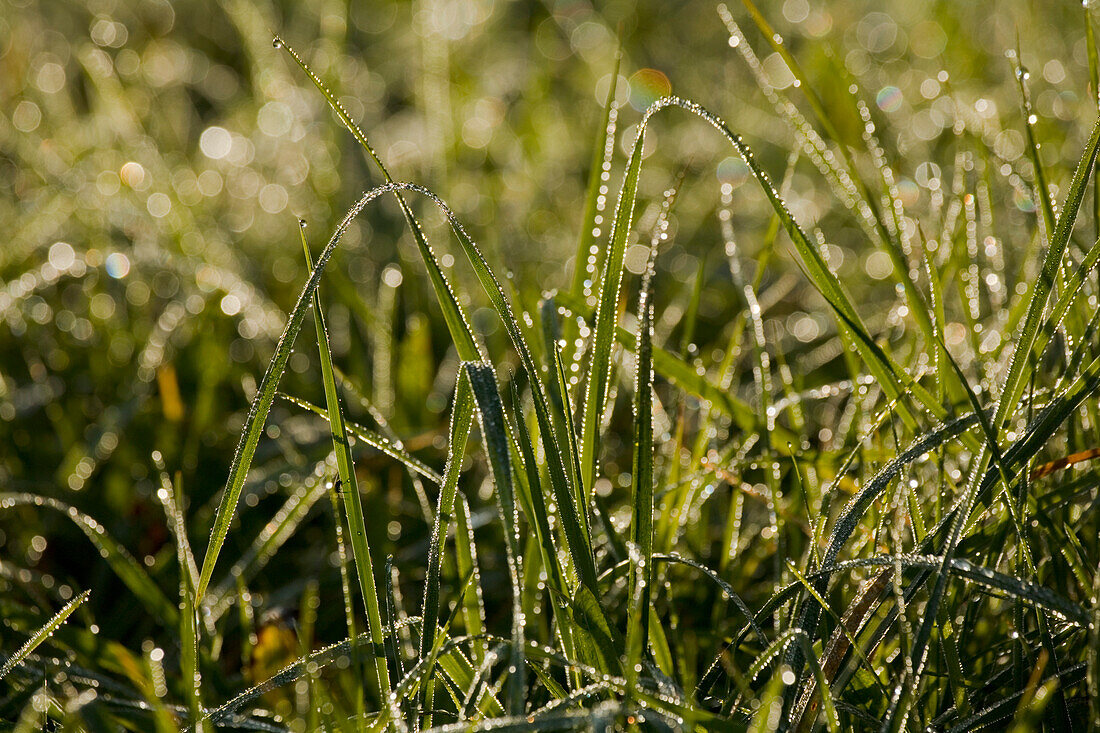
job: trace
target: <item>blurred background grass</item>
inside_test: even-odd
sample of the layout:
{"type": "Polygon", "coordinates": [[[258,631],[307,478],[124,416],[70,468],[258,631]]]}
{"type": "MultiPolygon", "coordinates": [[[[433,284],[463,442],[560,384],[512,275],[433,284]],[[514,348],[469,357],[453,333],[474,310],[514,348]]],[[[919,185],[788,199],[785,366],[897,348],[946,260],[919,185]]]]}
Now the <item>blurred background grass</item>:
{"type": "MultiPolygon", "coordinates": [[[[711,2],[432,0],[406,2],[147,0],[0,0],[0,411],[0,486],[59,498],[94,516],[168,588],[175,556],[154,495],[160,483],[151,454],[159,451],[169,472],[178,472],[190,501],[192,540],[201,551],[249,399],[305,276],[296,219],[317,247],[362,191],[381,182],[310,83],[270,41],[279,33],[336,92],[398,179],[424,184],[446,198],[530,308],[542,291],[569,284],[592,148],[617,48],[623,49],[614,191],[641,109],[667,92],[703,103],[744,134],[775,181],[781,180],[794,139],[753,82],[711,2]]],[[[827,102],[845,89],[842,64],[870,96],[908,207],[926,212],[950,179],[939,151],[950,147],[956,102],[975,118],[996,155],[1029,178],[1016,83],[1005,52],[1020,40],[1046,153],[1053,162],[1076,159],[1093,110],[1080,3],[1047,1],[982,3],[787,0],[762,5],[827,102]]],[[[398,209],[388,199],[353,225],[322,288],[337,362],[361,385],[399,434],[439,463],[456,359],[398,209]]],[[[684,176],[658,283],[659,335],[675,343],[692,282],[708,252],[717,255],[720,184],[745,181],[745,168],[703,123],[670,113],[649,134],[642,197],[654,206],[678,175],[684,176]]],[[[46,607],[42,589],[64,600],[86,586],[98,589],[87,609],[108,638],[130,642],[156,631],[149,617],[125,612],[128,595],[65,517],[25,508],[0,514],[0,562],[7,591],[46,607]]],[[[272,415],[228,550],[237,557],[329,448],[327,427],[281,403],[272,415]]],[[[799,221],[828,231],[832,263],[880,328],[896,303],[885,264],[805,162],[790,179],[790,201],[799,221]]],[[[764,275],[766,332],[790,359],[804,358],[800,388],[840,378],[833,323],[789,261],[764,275]]],[[[313,517],[254,582],[258,605],[294,603],[306,578],[318,575],[326,600],[339,597],[329,521],[313,517]]],[[[405,472],[380,460],[365,467],[368,502],[392,520],[373,527],[376,551],[414,569],[422,562],[426,526],[405,472]]],[[[713,257],[691,354],[707,367],[738,302],[727,268],[713,257]]],[[[749,257],[759,249],[771,212],[754,191],[733,200],[738,239],[749,257]]],[[[1007,258],[1021,257],[1030,235],[1011,239],[1012,228],[1034,226],[1034,204],[1024,192],[999,222],[1007,258]]],[[[321,403],[321,386],[311,354],[297,353],[282,388],[321,403]]],[[[509,349],[493,313],[475,300],[471,308],[477,329],[502,353],[509,349]]],[[[790,86],[790,75],[759,37],[749,35],[775,88],[790,86]]],[[[436,213],[423,208],[429,234],[442,252],[451,251],[436,213]]],[[[485,586],[504,587],[502,559],[487,557],[485,586]]],[[[318,635],[339,638],[342,620],[336,612],[319,620],[318,635]]],[[[838,112],[838,130],[858,142],[860,120],[838,112]]],[[[629,467],[628,447],[608,439],[609,460],[629,467]]],[[[627,251],[631,271],[644,267],[645,247],[627,251]]],[[[824,427],[837,417],[825,412],[810,419],[824,427]]],[[[652,206],[641,210],[642,229],[654,219],[652,206]]]]}

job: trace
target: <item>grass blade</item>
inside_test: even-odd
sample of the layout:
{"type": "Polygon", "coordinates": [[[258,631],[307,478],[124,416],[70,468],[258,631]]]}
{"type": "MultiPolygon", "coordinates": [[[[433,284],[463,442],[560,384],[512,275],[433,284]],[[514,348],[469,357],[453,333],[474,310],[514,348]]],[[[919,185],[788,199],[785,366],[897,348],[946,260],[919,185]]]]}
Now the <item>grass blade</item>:
{"type": "MultiPolygon", "coordinates": [[[[315,325],[332,440],[340,477],[344,490],[340,492],[348,521],[351,546],[361,593],[366,610],[371,641],[369,649],[380,696],[384,701],[390,694],[389,670],[383,643],[383,624],[379,600],[367,536],[366,523],[347,430],[345,426],[333,369],[328,337],[318,292],[315,288],[312,296],[315,325]]],[[[303,230],[300,226],[303,248],[308,266],[312,271],[313,263],[303,230]]]]}
{"type": "Polygon", "coordinates": [[[91,591],[86,590],[76,596],[64,606],[45,624],[40,628],[13,654],[0,667],[0,679],[4,678],[9,672],[17,666],[39,645],[51,636],[58,627],[80,606],[89,598],[91,591]]]}
{"type": "Polygon", "coordinates": [[[513,597],[511,659],[508,673],[508,691],[506,709],[509,714],[523,713],[526,696],[524,649],[525,644],[520,562],[521,556],[518,516],[512,479],[507,429],[494,371],[488,363],[465,363],[463,371],[467,374],[475,400],[483,438],[489,458],[492,477],[505,535],[505,546],[513,597]]]}

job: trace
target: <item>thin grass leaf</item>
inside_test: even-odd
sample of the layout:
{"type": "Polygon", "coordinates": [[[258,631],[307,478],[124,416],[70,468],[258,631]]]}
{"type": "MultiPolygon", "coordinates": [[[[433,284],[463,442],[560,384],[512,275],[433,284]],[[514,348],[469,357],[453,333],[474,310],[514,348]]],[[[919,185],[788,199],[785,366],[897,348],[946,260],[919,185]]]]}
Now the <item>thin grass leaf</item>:
{"type": "Polygon", "coordinates": [[[571,292],[578,298],[585,298],[599,271],[599,249],[597,245],[601,230],[597,224],[596,218],[604,213],[607,187],[610,180],[611,160],[614,152],[616,123],[618,110],[616,98],[622,53],[620,48],[616,53],[605,103],[603,109],[602,123],[594,139],[590,162],[584,209],[576,254],[574,260],[571,292]]]}
{"type": "Polygon", "coordinates": [[[651,246],[638,304],[638,349],[635,361],[633,414],[633,448],[630,534],[632,554],[627,588],[630,594],[628,611],[627,668],[628,681],[636,677],[649,638],[653,574],[654,519],[653,426],[653,375],[651,343],[653,336],[653,305],[652,282],[657,249],[651,246]]]}
{"type": "Polygon", "coordinates": [[[179,611],[175,603],[171,603],[142,566],[128,551],[113,538],[99,522],[68,504],[49,497],[20,493],[0,493],[0,511],[13,509],[17,506],[30,506],[52,509],[67,517],[83,532],[116,575],[145,607],[151,610],[153,616],[169,627],[177,627],[179,620],[179,611]]]}
{"type": "MultiPolygon", "coordinates": [[[[345,419],[344,424],[345,430],[357,439],[402,463],[411,471],[438,485],[442,485],[443,479],[437,471],[396,443],[391,439],[359,424],[345,419]]],[[[326,409],[311,403],[304,399],[283,393],[279,393],[279,397],[289,403],[312,412],[328,422],[329,414],[326,409]]]]}
{"type": "Polygon", "coordinates": [[[57,628],[61,626],[70,615],[89,598],[91,591],[85,590],[70,601],[64,606],[45,624],[32,634],[28,640],[0,666],[0,679],[2,679],[25,659],[31,652],[52,635],[57,628]]]}
{"type": "MultiPolygon", "coordinates": [[[[367,537],[366,522],[347,431],[345,426],[334,374],[327,330],[317,289],[312,296],[315,327],[328,412],[330,430],[340,478],[345,490],[340,493],[348,521],[351,546],[361,593],[366,610],[371,641],[370,650],[380,697],[385,700],[391,693],[386,651],[383,646],[383,625],[379,599],[367,537]]],[[[303,248],[308,268],[313,269],[312,257],[304,234],[304,229],[300,227],[303,248]]]]}
{"type": "MultiPolygon", "coordinates": [[[[419,657],[423,660],[434,645],[439,613],[439,588],[447,531],[453,519],[455,498],[463,459],[472,424],[473,400],[467,373],[463,370],[458,375],[451,418],[447,462],[440,488],[438,503],[429,544],[429,550],[421,614],[423,619],[419,657]]],[[[461,533],[456,536],[456,543],[461,544],[467,540],[465,533],[461,533]]],[[[424,699],[424,706],[430,710],[430,701],[424,699]]],[[[469,633],[481,633],[480,629],[472,630],[467,627],[469,633]]]]}
{"type": "Polygon", "coordinates": [[[495,373],[489,364],[466,363],[463,368],[468,377],[475,400],[482,434],[489,458],[494,487],[505,535],[505,547],[512,592],[512,624],[511,657],[508,672],[508,691],[506,709],[510,715],[523,713],[526,696],[524,649],[524,621],[522,609],[521,562],[518,515],[512,480],[511,462],[505,417],[498,390],[495,373]]]}

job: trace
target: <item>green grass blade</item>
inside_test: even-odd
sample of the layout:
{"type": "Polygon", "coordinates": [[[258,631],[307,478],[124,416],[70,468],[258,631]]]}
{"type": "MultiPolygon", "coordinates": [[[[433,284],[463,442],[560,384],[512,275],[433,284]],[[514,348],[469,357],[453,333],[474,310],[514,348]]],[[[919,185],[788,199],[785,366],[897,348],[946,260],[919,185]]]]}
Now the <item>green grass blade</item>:
{"type": "Polygon", "coordinates": [[[628,680],[635,681],[650,637],[650,621],[653,573],[654,516],[654,480],[653,457],[654,446],[652,405],[653,375],[651,343],[653,336],[653,308],[652,281],[657,250],[651,247],[638,305],[638,345],[635,363],[633,413],[633,449],[630,534],[632,550],[627,590],[630,594],[628,612],[627,669],[628,680]]]}
{"type": "MultiPolygon", "coordinates": [[[[890,399],[896,399],[904,393],[911,393],[928,413],[941,420],[945,413],[944,409],[923,387],[892,361],[871,337],[836,276],[829,268],[819,250],[796,222],[764,171],[760,168],[748,146],[719,118],[693,102],[674,97],[665,97],[653,103],[647,110],[639,127],[639,135],[634,146],[640,147],[648,121],[656,112],[666,107],[678,107],[699,116],[718,130],[732,145],[747,165],[750,173],[763,191],[782,226],[795,246],[800,262],[813,286],[820,292],[838,313],[841,328],[849,331],[856,337],[854,343],[871,371],[890,399]]],[[[915,425],[914,419],[907,409],[899,404],[899,414],[909,425],[915,425]]]]}
{"type": "Polygon", "coordinates": [[[40,628],[14,653],[0,667],[0,679],[4,678],[10,671],[16,667],[38,646],[52,635],[70,615],[89,598],[91,591],[85,590],[70,601],[64,606],[45,624],[40,628]]]}
{"type": "Polygon", "coordinates": [[[513,597],[512,616],[511,662],[508,672],[508,691],[506,709],[510,715],[523,713],[526,696],[524,649],[524,621],[522,609],[521,554],[518,515],[511,470],[511,462],[507,427],[494,371],[488,363],[465,363],[464,367],[475,399],[483,439],[486,445],[494,487],[505,535],[505,546],[513,597]]]}
{"type": "MultiPolygon", "coordinates": [[[[384,700],[390,695],[389,671],[383,643],[383,624],[379,600],[367,536],[366,523],[350,444],[345,426],[334,374],[327,331],[318,292],[315,288],[312,298],[315,326],[333,447],[336,456],[340,480],[344,488],[341,494],[348,522],[351,546],[361,593],[366,610],[371,641],[370,650],[380,697],[384,700]]],[[[307,265],[313,271],[313,262],[304,234],[304,229],[300,229],[307,265]]]]}
{"type": "MultiPolygon", "coordinates": [[[[459,371],[452,410],[447,463],[440,489],[437,508],[431,534],[422,605],[422,628],[419,658],[424,660],[434,645],[439,615],[439,590],[446,535],[453,519],[455,499],[463,459],[472,425],[472,413],[473,405],[468,376],[465,371],[459,371]]],[[[467,539],[464,535],[455,537],[458,544],[467,539]]]]}
{"type": "Polygon", "coordinates": [[[598,253],[597,241],[602,230],[597,223],[597,216],[602,216],[604,211],[608,184],[610,179],[611,158],[614,152],[617,115],[618,110],[616,100],[622,53],[621,48],[616,54],[605,104],[603,110],[602,124],[595,137],[590,162],[584,209],[576,255],[574,261],[571,292],[578,298],[586,297],[586,291],[594,282],[598,269],[598,253]],[[585,287],[585,280],[589,281],[589,287],[585,287]]]}
{"type": "Polygon", "coordinates": [[[645,127],[643,118],[631,151],[623,183],[612,220],[609,244],[601,275],[591,346],[591,364],[583,402],[580,463],[583,492],[587,496],[591,495],[600,443],[600,426],[606,406],[608,387],[611,371],[611,351],[618,321],[619,297],[623,275],[623,267],[628,236],[633,218],[642,158],[642,143],[645,127]]]}

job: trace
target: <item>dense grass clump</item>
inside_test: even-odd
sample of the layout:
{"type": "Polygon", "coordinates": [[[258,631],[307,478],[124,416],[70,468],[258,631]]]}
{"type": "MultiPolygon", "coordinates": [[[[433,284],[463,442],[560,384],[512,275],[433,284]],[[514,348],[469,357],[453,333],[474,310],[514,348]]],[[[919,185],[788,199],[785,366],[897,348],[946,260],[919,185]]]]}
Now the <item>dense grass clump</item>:
{"type": "MultiPolygon", "coordinates": [[[[357,32],[401,34],[379,16],[317,12],[324,42],[301,56],[279,35],[268,48],[261,12],[242,2],[221,5],[243,47],[207,17],[177,19],[210,47],[175,42],[173,8],[152,3],[124,24],[106,4],[91,14],[19,13],[3,27],[28,29],[50,17],[89,24],[91,43],[31,56],[22,40],[0,45],[0,58],[30,59],[36,84],[10,96],[0,156],[16,185],[4,211],[20,238],[2,261],[0,346],[0,617],[0,725],[9,730],[820,730],[1100,729],[1100,356],[1100,202],[1097,50],[1089,7],[1025,12],[1023,34],[1005,43],[1005,20],[951,7],[846,11],[786,0],[780,14],[747,0],[705,19],[738,85],[678,97],[664,72],[630,63],[631,38],[660,38],[665,19],[623,9],[520,12],[473,2],[415,4],[425,85],[410,95],[427,122],[415,145],[387,126],[378,148],[366,104],[334,91],[357,74],[341,75],[339,46],[357,32]],[[600,68],[600,118],[561,121],[566,99],[518,121],[502,111],[505,97],[547,91],[494,68],[502,94],[466,104],[451,49],[477,68],[518,56],[506,28],[526,32],[549,61],[580,53],[600,68]],[[553,185],[520,182],[525,141],[553,185]],[[1049,48],[1054,37],[1071,50],[1033,62],[1025,41],[1049,48]],[[425,173],[406,183],[398,156],[412,149],[425,173]],[[208,115],[234,99],[236,124],[208,115]],[[459,42],[486,31],[481,58],[459,42]],[[605,28],[620,13],[621,50],[605,28]],[[473,112],[466,123],[453,120],[452,101],[473,112]],[[232,131],[254,118],[263,137],[232,131]],[[456,137],[484,154],[471,164],[456,137]]],[[[399,117],[400,98],[375,95],[399,117]]]]}

